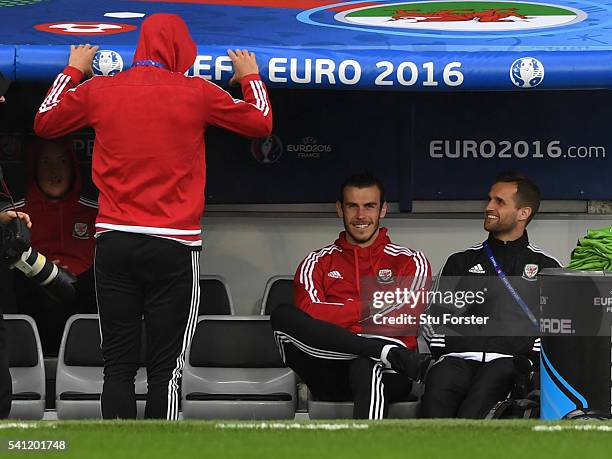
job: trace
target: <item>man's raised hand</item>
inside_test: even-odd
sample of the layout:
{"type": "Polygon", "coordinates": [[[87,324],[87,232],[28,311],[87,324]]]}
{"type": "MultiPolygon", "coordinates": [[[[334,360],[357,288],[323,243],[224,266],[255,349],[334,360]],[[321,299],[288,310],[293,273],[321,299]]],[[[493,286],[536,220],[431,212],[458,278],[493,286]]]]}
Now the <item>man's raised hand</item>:
{"type": "Polygon", "coordinates": [[[87,76],[91,76],[93,74],[92,65],[93,58],[98,50],[99,46],[93,46],[89,44],[83,45],[71,45],[69,61],[68,65],[76,68],[87,76]]]}
{"type": "Polygon", "coordinates": [[[232,62],[234,70],[234,74],[229,81],[230,86],[238,85],[240,80],[245,76],[251,74],[259,74],[259,69],[256,60],[255,54],[250,52],[246,49],[242,50],[238,49],[234,50],[228,49],[227,53],[232,62]]]}

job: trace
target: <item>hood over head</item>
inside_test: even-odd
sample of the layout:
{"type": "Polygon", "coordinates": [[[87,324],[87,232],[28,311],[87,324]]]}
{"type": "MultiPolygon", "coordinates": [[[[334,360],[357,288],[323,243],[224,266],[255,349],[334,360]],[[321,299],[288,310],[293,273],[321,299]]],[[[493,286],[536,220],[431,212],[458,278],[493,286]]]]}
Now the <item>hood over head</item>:
{"type": "Polygon", "coordinates": [[[138,42],[133,61],[153,60],[166,66],[169,71],[185,73],[193,64],[197,55],[197,48],[184,21],[178,15],[159,13],[147,17],[142,23],[138,42]]]}

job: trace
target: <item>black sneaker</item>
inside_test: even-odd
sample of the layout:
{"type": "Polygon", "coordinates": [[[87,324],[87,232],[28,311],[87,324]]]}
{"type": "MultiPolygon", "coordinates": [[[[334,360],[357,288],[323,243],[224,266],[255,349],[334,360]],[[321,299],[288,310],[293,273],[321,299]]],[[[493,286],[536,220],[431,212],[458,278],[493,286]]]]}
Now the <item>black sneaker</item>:
{"type": "Polygon", "coordinates": [[[390,364],[392,369],[399,373],[407,376],[416,381],[420,381],[423,379],[431,361],[431,356],[427,354],[421,354],[416,351],[402,347],[394,347],[387,353],[387,359],[390,364]]]}

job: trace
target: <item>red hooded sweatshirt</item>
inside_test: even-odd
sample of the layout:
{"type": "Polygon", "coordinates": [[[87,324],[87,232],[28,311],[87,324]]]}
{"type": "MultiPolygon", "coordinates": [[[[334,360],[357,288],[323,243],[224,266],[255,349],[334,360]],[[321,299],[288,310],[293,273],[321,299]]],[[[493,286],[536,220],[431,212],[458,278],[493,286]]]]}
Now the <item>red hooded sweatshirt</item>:
{"type": "Polygon", "coordinates": [[[55,81],[35,118],[34,129],[39,136],[51,138],[88,126],[95,129],[92,178],[100,191],[96,232],[115,230],[166,237],[193,246],[201,245],[200,219],[204,209],[205,166],[204,135],[207,126],[215,125],[249,137],[265,137],[272,132],[272,113],[265,86],[257,74],[246,75],[240,82],[245,100],[237,100],[215,84],[203,79],[183,75],[193,63],[197,53],[187,27],[179,16],[168,14],[154,14],[143,21],[133,62],[154,61],[157,65],[141,65],[108,77],[95,77],[81,84],[83,73],[68,65],[55,81]]]}
{"type": "MultiPolygon", "coordinates": [[[[97,203],[81,196],[81,176],[72,138],[68,137],[58,142],[71,157],[73,184],[66,194],[58,199],[49,198],[41,190],[36,179],[38,159],[43,143],[40,139],[36,139],[27,147],[26,166],[26,198],[16,202],[15,206],[21,211],[28,213],[33,223],[31,230],[31,246],[50,260],[59,260],[60,266],[67,266],[69,271],[78,276],[93,264],[95,241],[95,221],[97,213],[97,203]]],[[[0,210],[10,210],[13,206],[9,206],[0,210]]]]}
{"type": "MultiPolygon", "coordinates": [[[[412,291],[425,291],[429,288],[431,277],[430,264],[422,252],[416,251],[391,243],[386,228],[381,228],[378,237],[371,246],[364,248],[352,244],[347,241],[345,232],[340,233],[339,238],[331,245],[311,253],[300,263],[294,278],[295,305],[313,318],[336,324],[354,333],[377,334],[400,339],[407,347],[415,348],[418,326],[403,325],[398,327],[378,326],[371,320],[363,320],[371,314],[369,304],[375,291],[393,291],[404,286],[412,291]]],[[[422,300],[412,308],[400,309],[395,313],[411,313],[416,318],[426,305],[422,300]]]]}

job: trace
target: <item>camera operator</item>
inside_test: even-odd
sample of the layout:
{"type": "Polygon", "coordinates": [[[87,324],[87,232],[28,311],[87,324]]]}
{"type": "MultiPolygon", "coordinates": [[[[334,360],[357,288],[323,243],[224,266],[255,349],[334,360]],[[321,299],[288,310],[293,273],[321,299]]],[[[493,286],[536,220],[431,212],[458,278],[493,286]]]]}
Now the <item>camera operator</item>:
{"type": "MultiPolygon", "coordinates": [[[[8,352],[6,347],[4,323],[2,315],[5,295],[5,284],[8,274],[5,267],[0,262],[0,293],[2,300],[0,303],[0,419],[7,418],[10,412],[11,407],[12,387],[12,382],[9,369],[8,352]]],[[[29,229],[32,225],[29,216],[21,212],[8,211],[6,212],[0,212],[0,225],[5,225],[15,218],[19,218],[26,224],[29,229]]],[[[0,104],[6,101],[4,96],[11,82],[0,73],[0,104]]]]}
{"type": "Polygon", "coordinates": [[[97,203],[81,196],[81,181],[77,159],[71,137],[53,141],[35,139],[26,147],[26,197],[15,203],[15,207],[26,212],[38,223],[31,233],[31,247],[63,270],[74,283],[75,295],[64,295],[60,298],[35,279],[31,279],[18,272],[13,275],[16,312],[33,316],[39,329],[44,356],[57,356],[66,320],[74,313],[97,313],[92,267],[94,252],[94,224],[97,211],[97,203]]]}
{"type": "MultiPolygon", "coordinates": [[[[8,270],[0,261],[0,297],[3,301],[0,301],[0,419],[7,418],[10,412],[11,407],[12,383],[9,367],[8,352],[6,345],[3,315],[4,298],[9,294],[9,288],[7,288],[8,270]]],[[[19,218],[26,224],[29,229],[32,225],[29,216],[21,212],[8,211],[6,212],[0,212],[0,225],[5,225],[15,218],[19,218]]],[[[3,95],[0,99],[1,104],[4,100],[3,95]]]]}

